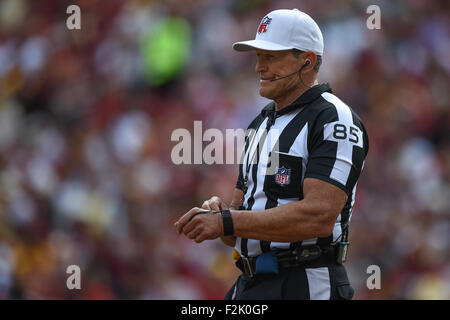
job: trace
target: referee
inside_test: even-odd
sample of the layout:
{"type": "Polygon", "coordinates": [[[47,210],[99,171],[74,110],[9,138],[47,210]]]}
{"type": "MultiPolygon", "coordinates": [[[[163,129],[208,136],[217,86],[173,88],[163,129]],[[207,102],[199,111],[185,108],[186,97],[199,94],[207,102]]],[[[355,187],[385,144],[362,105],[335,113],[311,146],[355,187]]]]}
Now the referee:
{"type": "Polygon", "coordinates": [[[368,136],[361,120],[350,107],[333,94],[329,84],[318,84],[317,76],[322,60],[324,44],[322,34],[318,26],[310,16],[296,9],[288,10],[274,10],[264,17],[258,27],[255,39],[232,44],[236,51],[255,51],[257,59],[256,69],[260,82],[260,95],[272,100],[250,124],[232,202],[229,207],[217,195],[204,202],[201,208],[192,208],[175,223],[178,232],[197,242],[220,237],[225,244],[234,247],[233,256],[242,272],[224,299],[351,299],[354,293],[343,265],[349,243],[348,234],[357,183],[368,151],[368,136]]]}

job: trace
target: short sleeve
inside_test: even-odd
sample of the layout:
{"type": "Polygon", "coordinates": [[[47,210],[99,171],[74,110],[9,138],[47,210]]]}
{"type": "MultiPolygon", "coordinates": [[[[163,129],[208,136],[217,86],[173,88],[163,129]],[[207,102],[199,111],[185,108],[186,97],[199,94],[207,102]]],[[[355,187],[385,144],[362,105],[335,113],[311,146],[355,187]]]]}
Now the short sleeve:
{"type": "Polygon", "coordinates": [[[341,105],[330,104],[319,113],[308,135],[308,149],[309,153],[308,162],[306,167],[305,178],[317,178],[335,185],[343,190],[350,196],[363,168],[364,162],[368,149],[368,139],[366,131],[360,119],[349,107],[342,103],[341,105]]]}

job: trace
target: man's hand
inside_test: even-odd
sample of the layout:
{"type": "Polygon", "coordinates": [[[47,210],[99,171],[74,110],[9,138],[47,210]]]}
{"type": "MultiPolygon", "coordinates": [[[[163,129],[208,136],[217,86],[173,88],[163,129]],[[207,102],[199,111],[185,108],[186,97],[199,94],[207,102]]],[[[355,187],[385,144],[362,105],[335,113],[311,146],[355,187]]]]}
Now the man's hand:
{"type": "Polygon", "coordinates": [[[195,207],[190,210],[177,221],[174,225],[176,227],[179,234],[183,233],[185,235],[190,239],[192,239],[196,242],[199,243],[205,240],[210,240],[215,239],[223,235],[223,224],[221,214],[219,213],[211,214],[213,213],[199,214],[197,215],[190,220],[192,216],[199,212],[208,211],[195,207]]]}
{"type": "MultiPolygon", "coordinates": [[[[233,247],[235,246],[236,238],[232,236],[223,236],[223,223],[221,214],[202,214],[196,215],[190,223],[189,220],[195,214],[200,211],[214,210],[217,211],[229,209],[228,205],[218,196],[214,196],[202,203],[202,209],[196,207],[187,212],[175,225],[179,234],[183,233],[189,238],[194,240],[199,243],[205,240],[216,239],[218,236],[224,244],[233,247]]],[[[233,196],[233,201],[237,204],[243,195],[242,190],[235,189],[233,196]]]]}
{"type": "MultiPolygon", "coordinates": [[[[203,209],[212,210],[226,210],[230,208],[227,205],[221,198],[217,196],[214,196],[207,200],[203,202],[202,207],[203,209]]],[[[222,242],[226,245],[233,247],[234,247],[236,242],[236,238],[232,236],[223,236],[223,232],[222,232],[220,237],[222,242]]],[[[240,190],[238,190],[236,198],[242,197],[241,193],[243,192],[240,190]]],[[[223,224],[222,220],[220,224],[223,224]]]]}
{"type": "Polygon", "coordinates": [[[202,203],[202,207],[203,209],[212,210],[217,210],[217,211],[229,209],[228,207],[222,199],[216,196],[214,196],[208,200],[204,201],[203,205],[202,203]]]}

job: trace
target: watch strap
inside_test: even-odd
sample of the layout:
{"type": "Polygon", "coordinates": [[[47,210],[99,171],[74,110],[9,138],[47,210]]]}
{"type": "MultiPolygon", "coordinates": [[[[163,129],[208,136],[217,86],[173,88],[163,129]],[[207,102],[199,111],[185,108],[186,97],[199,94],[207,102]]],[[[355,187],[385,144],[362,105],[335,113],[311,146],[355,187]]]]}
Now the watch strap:
{"type": "Polygon", "coordinates": [[[221,212],[223,224],[224,236],[230,236],[234,235],[234,227],[232,218],[230,210],[222,210],[219,212],[221,212]]]}

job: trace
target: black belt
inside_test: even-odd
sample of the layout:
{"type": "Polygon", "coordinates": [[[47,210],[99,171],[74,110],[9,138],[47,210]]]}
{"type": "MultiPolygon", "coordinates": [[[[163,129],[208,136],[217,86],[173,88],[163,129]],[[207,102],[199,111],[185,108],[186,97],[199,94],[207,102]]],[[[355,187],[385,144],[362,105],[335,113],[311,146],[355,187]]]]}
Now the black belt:
{"type": "MultiPolygon", "coordinates": [[[[285,250],[279,249],[274,251],[274,253],[277,258],[279,269],[282,269],[299,266],[303,266],[310,262],[317,262],[318,259],[323,258],[324,262],[328,262],[335,261],[335,249],[331,246],[321,247],[317,245],[305,245],[292,250],[292,249],[285,250]]],[[[235,262],[236,266],[245,274],[249,277],[253,277],[255,274],[257,256],[255,257],[242,257],[235,262]]]]}

